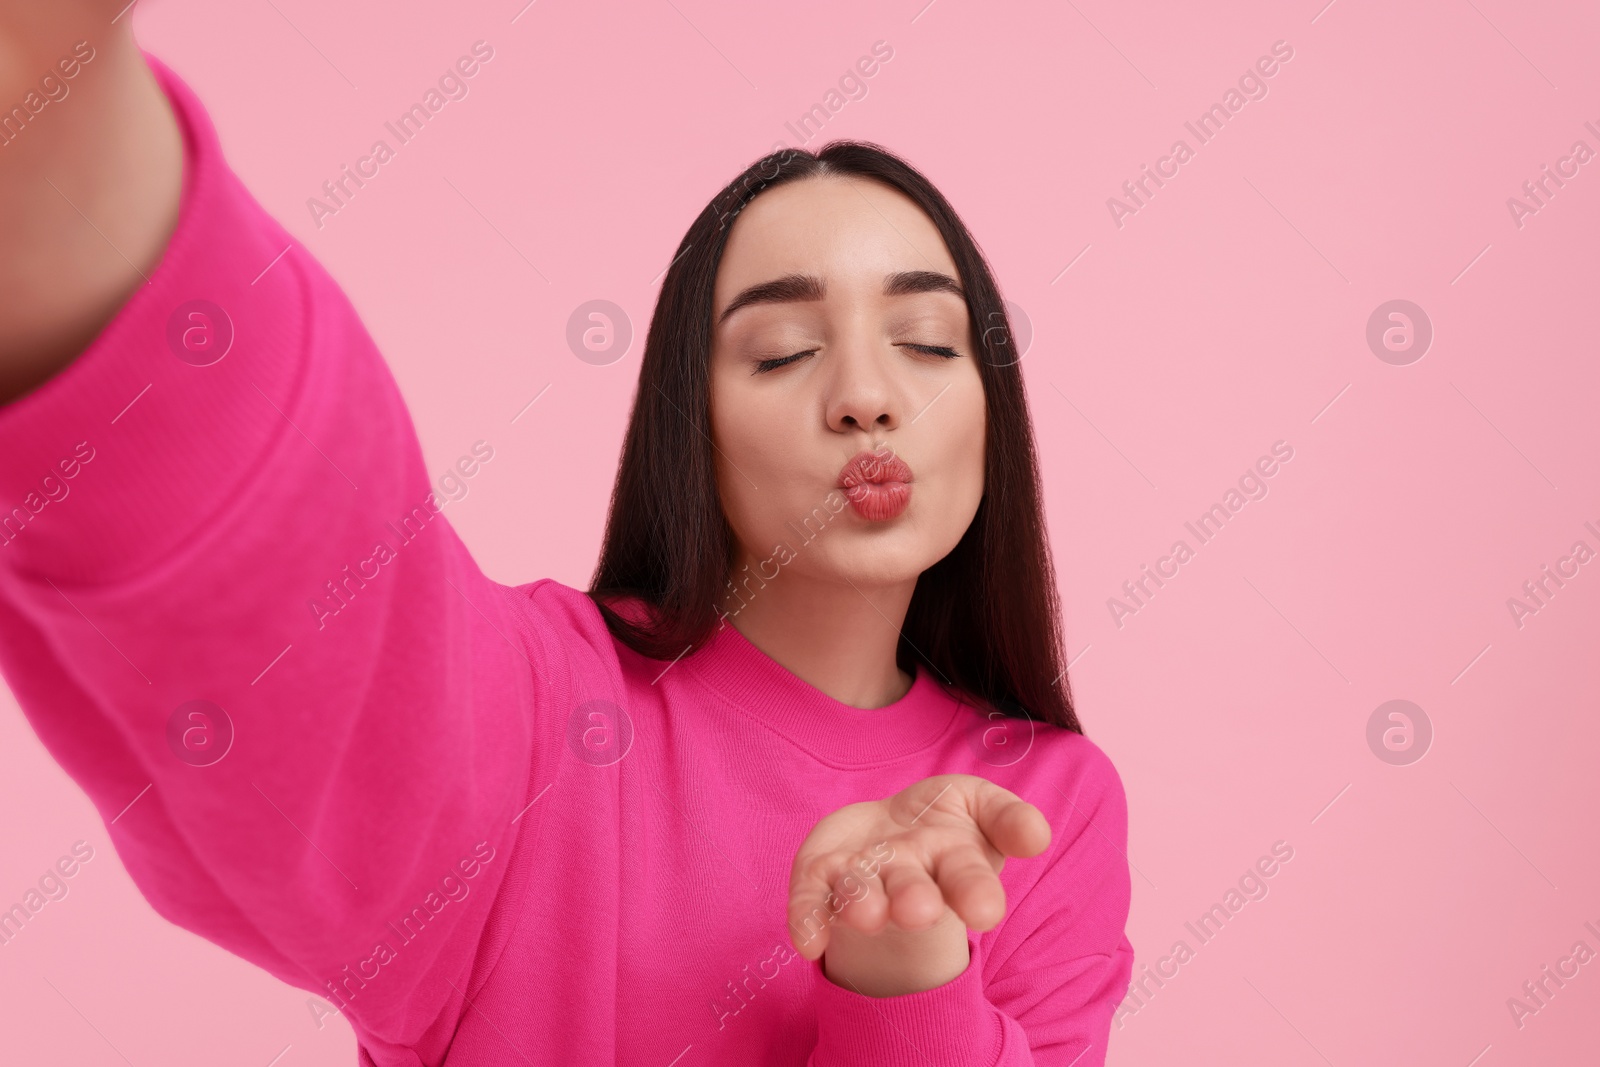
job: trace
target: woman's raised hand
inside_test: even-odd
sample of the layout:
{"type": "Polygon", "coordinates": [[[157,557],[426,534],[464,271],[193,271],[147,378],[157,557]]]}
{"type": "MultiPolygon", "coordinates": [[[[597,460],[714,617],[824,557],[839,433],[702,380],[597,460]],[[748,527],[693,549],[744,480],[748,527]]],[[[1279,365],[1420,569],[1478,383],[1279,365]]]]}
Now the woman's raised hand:
{"type": "Polygon", "coordinates": [[[809,960],[821,959],[829,980],[871,996],[891,996],[933,988],[958,976],[968,964],[967,929],[990,930],[1005,916],[1005,893],[998,877],[1006,857],[1033,857],[1048,848],[1052,834],[1047,820],[1038,808],[985,778],[964,774],[942,774],[924,779],[886,799],[848,805],[821,819],[802,842],[792,866],[787,919],[796,949],[809,960]]]}

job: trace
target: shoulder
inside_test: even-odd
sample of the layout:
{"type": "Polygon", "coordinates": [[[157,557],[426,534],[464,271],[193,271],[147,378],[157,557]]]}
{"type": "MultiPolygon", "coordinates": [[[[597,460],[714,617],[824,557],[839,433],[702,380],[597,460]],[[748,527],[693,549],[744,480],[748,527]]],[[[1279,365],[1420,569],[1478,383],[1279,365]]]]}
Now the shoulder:
{"type": "Polygon", "coordinates": [[[1045,746],[1056,763],[1070,781],[1086,792],[1123,794],[1123,787],[1120,775],[1111,758],[1103,749],[1086,735],[1055,727],[1045,727],[1043,733],[1045,746]]]}
{"type": "Polygon", "coordinates": [[[533,654],[548,663],[564,662],[575,665],[586,660],[616,661],[615,645],[597,606],[586,593],[554,579],[545,578],[521,585],[502,587],[520,636],[533,654]]]}
{"type": "Polygon", "coordinates": [[[1067,972],[1098,975],[1119,990],[1126,977],[1105,979],[1106,971],[1126,970],[1132,952],[1124,948],[1126,920],[1130,910],[1132,865],[1128,855],[1127,805],[1122,780],[1108,753],[1086,736],[1054,726],[1035,724],[1033,745],[1013,766],[987,776],[1041,810],[1051,827],[1050,847],[1038,857],[1007,861],[1001,875],[1010,904],[1007,917],[988,950],[992,957],[1009,956],[1001,971],[1013,974],[1018,966],[1038,968],[1041,960],[1052,959],[1067,972]],[[1081,960],[1098,960],[1092,971],[1084,971],[1081,960]]]}
{"type": "Polygon", "coordinates": [[[564,644],[574,640],[594,644],[600,637],[609,640],[609,631],[597,605],[587,593],[552,578],[542,579],[508,588],[510,598],[527,621],[539,631],[541,637],[564,644]]]}
{"type": "Polygon", "coordinates": [[[1047,724],[1026,722],[1020,729],[1031,732],[1026,750],[1010,767],[1000,768],[1006,775],[995,775],[997,781],[1039,807],[1056,827],[1091,825],[1121,846],[1127,835],[1127,800],[1122,778],[1110,756],[1100,746],[1085,735],[1047,724]]]}
{"type": "Polygon", "coordinates": [[[526,602],[529,609],[554,620],[560,619],[574,625],[591,625],[596,622],[603,626],[598,610],[593,601],[586,593],[552,578],[545,578],[514,587],[513,591],[526,602]]]}
{"type": "MultiPolygon", "coordinates": [[[[609,674],[627,671],[647,662],[612,633],[599,606],[588,593],[550,577],[513,587],[504,587],[514,603],[519,626],[534,649],[550,660],[563,660],[582,671],[602,668],[609,674]]],[[[638,598],[609,598],[606,603],[613,611],[632,622],[644,621],[650,614],[650,607],[638,598]]]]}

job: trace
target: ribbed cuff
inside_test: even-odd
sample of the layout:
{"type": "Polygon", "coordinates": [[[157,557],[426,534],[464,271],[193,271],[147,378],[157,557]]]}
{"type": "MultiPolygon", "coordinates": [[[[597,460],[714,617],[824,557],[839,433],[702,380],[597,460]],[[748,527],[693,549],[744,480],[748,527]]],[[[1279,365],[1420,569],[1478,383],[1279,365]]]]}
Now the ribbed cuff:
{"type": "Polygon", "coordinates": [[[888,997],[871,997],[836,984],[826,977],[820,960],[810,963],[815,984],[814,999],[819,1037],[811,1062],[814,1067],[925,1065],[929,1067],[989,1067],[996,1062],[1003,1038],[1001,1019],[983,991],[977,943],[968,935],[969,963],[962,973],[944,985],[919,992],[888,997]]]}

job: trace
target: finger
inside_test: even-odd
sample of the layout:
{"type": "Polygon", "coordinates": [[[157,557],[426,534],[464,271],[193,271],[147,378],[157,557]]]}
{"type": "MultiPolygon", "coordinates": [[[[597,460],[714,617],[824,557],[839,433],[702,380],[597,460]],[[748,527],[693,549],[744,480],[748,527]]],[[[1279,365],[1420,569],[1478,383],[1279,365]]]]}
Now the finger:
{"type": "Polygon", "coordinates": [[[1004,856],[1024,858],[1038,855],[1049,847],[1052,835],[1048,820],[1038,808],[998,785],[981,778],[971,797],[971,815],[980,830],[996,850],[1004,856]]]}
{"type": "Polygon", "coordinates": [[[811,960],[819,959],[828,944],[829,931],[841,913],[850,908],[849,896],[835,891],[834,885],[847,871],[852,854],[835,850],[797,861],[791,877],[788,911],[788,923],[793,944],[802,955],[811,960]]]}
{"type": "Polygon", "coordinates": [[[934,925],[945,914],[946,906],[943,892],[931,876],[927,862],[907,847],[901,847],[894,861],[884,866],[879,875],[887,902],[887,914],[897,926],[911,930],[924,930],[934,925]]]}
{"type": "Polygon", "coordinates": [[[826,904],[830,895],[813,893],[800,897],[792,897],[788,909],[788,924],[791,942],[798,953],[808,960],[820,959],[827,946],[829,929],[831,925],[833,913],[826,904]]]}
{"type": "Polygon", "coordinates": [[[865,852],[859,852],[852,856],[830,884],[834,893],[843,898],[844,904],[834,920],[865,934],[877,934],[888,923],[888,899],[880,875],[881,864],[875,863],[869,865],[865,852]]]}
{"type": "Polygon", "coordinates": [[[1004,889],[989,859],[976,844],[953,846],[934,855],[931,877],[936,882],[944,902],[972,929],[985,932],[996,926],[1004,916],[1006,907],[1004,889]]]}

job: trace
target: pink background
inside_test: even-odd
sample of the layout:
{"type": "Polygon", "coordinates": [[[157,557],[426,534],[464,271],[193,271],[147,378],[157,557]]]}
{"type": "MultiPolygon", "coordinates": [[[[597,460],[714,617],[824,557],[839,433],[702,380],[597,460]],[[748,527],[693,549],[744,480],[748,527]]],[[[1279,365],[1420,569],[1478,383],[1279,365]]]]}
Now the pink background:
{"type": "MultiPolygon", "coordinates": [[[[1591,962],[1519,1029],[1505,1002],[1600,923],[1596,691],[1600,562],[1591,562],[1519,629],[1505,602],[1580,539],[1600,551],[1600,428],[1594,322],[1600,159],[1590,163],[1519,229],[1505,202],[1600,124],[1594,5],[1474,0],[1387,5],[1364,0],[1189,5],[904,3],[755,5],[709,0],[617,4],[474,3],[150,0],[132,13],[140,40],[199,91],[243,180],[342,282],[395,371],[437,473],[483,438],[497,455],[448,517],[497,580],[588,582],[657,280],[694,213],[742,167],[767,150],[880,39],[895,53],[809,144],[850,136],[881,142],[924,170],[961,212],[1035,332],[1024,365],[1039,438],[1081,716],[1122,772],[1131,803],[1136,977],[1181,938],[1197,952],[1112,1034],[1111,1064],[1567,1064],[1594,1053],[1600,962],[1591,962]],[[320,231],[305,204],[480,38],[496,50],[471,85],[320,231]],[[1156,559],[1278,439],[1295,458],[1136,615],[1115,624],[1106,601],[1156,559]],[[569,313],[596,297],[617,302],[633,320],[634,347],[609,367],[580,362],[564,341],[569,313]],[[1420,304],[1436,331],[1424,358],[1403,367],[1380,361],[1364,339],[1369,315],[1392,298],[1420,304]],[[1391,698],[1419,704],[1435,730],[1425,759],[1396,767],[1368,748],[1367,719],[1391,698]],[[1183,129],[1281,39],[1295,53],[1209,145],[1183,129]],[[1295,854],[1208,945],[1185,931],[1279,840],[1295,854]],[[1105,201],[1183,136],[1197,152],[1139,212],[1116,227],[1105,201]]],[[[350,1065],[355,1041],[337,1015],[319,1027],[299,992],[155,916],[124,873],[92,808],[0,695],[0,905],[10,906],[79,838],[97,855],[0,955],[0,1062],[350,1065]]]]}

